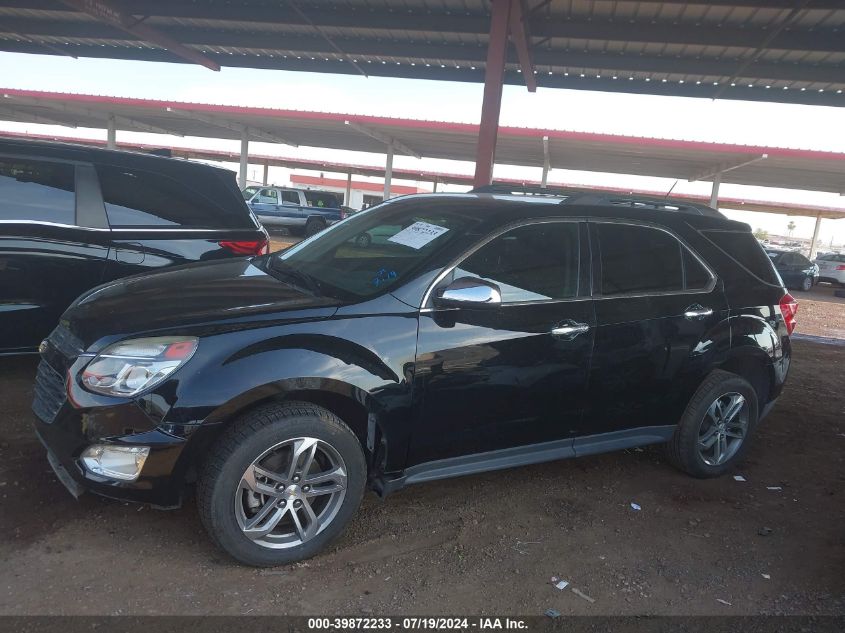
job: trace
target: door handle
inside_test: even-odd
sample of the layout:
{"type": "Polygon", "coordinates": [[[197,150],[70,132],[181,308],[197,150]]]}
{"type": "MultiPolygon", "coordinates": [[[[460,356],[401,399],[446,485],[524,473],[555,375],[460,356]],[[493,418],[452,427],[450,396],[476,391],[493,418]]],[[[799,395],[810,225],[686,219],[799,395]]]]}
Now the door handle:
{"type": "Polygon", "coordinates": [[[577,337],[577,336],[590,330],[590,326],[585,323],[580,323],[572,321],[567,321],[552,329],[551,333],[553,337],[564,340],[571,340],[577,337]]]}
{"type": "Polygon", "coordinates": [[[689,320],[700,320],[712,315],[714,311],[710,308],[706,308],[698,304],[694,304],[687,307],[684,313],[684,317],[689,320]]]}

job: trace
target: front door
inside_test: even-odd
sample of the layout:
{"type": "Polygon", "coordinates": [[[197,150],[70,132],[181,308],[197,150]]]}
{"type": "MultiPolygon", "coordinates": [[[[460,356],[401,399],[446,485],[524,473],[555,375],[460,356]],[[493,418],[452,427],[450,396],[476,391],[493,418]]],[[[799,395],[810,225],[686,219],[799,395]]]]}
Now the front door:
{"type": "Polygon", "coordinates": [[[434,460],[556,440],[568,440],[579,424],[584,402],[593,338],[594,320],[587,279],[588,247],[584,223],[561,220],[531,223],[515,227],[490,240],[462,261],[434,290],[434,294],[457,278],[478,277],[495,284],[501,289],[502,303],[499,307],[467,308],[424,308],[420,317],[415,380],[422,397],[422,415],[412,438],[408,466],[434,460]]]}
{"type": "Polygon", "coordinates": [[[587,436],[611,432],[623,433],[639,427],[674,425],[720,350],[708,334],[728,317],[727,304],[720,284],[697,256],[671,233],[659,228],[623,222],[590,222],[595,255],[594,291],[596,318],[595,344],[590,379],[589,405],[579,434],[587,436]]]}

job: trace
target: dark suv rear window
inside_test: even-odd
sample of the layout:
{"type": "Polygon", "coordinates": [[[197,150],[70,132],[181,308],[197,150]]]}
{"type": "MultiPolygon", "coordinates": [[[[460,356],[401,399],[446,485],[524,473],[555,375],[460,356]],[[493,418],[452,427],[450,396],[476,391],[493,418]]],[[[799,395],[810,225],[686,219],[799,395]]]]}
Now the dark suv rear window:
{"type": "Polygon", "coordinates": [[[771,259],[757,241],[751,232],[735,231],[703,231],[702,233],[720,249],[757,278],[766,283],[780,286],[780,280],[773,266],[771,259]]]}
{"type": "MultiPolygon", "coordinates": [[[[213,201],[187,184],[163,174],[135,169],[111,166],[98,165],[97,169],[109,224],[113,227],[150,227],[159,228],[174,227],[219,229],[252,228],[248,210],[234,204],[225,206],[213,201]]],[[[240,202],[234,196],[232,202],[240,202]]]]}

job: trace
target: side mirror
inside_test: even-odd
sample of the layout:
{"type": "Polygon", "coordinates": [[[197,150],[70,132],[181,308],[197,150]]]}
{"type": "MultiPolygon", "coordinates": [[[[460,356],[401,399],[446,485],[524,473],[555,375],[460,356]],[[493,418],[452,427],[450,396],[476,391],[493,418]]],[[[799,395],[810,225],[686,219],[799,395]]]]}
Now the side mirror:
{"type": "Polygon", "coordinates": [[[498,307],[501,303],[501,295],[500,288],[495,284],[476,278],[462,277],[455,280],[440,292],[433,302],[439,307],[458,307],[479,308],[498,307]]]}

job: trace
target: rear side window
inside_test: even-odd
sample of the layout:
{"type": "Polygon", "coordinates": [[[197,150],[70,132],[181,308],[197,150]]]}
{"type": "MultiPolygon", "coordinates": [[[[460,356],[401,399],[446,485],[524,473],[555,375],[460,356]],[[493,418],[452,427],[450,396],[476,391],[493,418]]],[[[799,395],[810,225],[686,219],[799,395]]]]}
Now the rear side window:
{"type": "Polygon", "coordinates": [[[494,239],[464,260],[454,271],[454,278],[469,276],[478,277],[498,285],[504,303],[552,300],[572,298],[578,295],[579,263],[579,231],[577,222],[555,222],[534,224],[518,227],[494,239]]]}
{"type": "Polygon", "coordinates": [[[601,257],[601,294],[605,296],[657,292],[678,291],[683,289],[682,244],[671,235],[663,231],[647,227],[623,224],[597,223],[595,226],[599,237],[601,257]]]}
{"type": "Polygon", "coordinates": [[[35,221],[75,225],[75,170],[72,165],[18,158],[0,157],[0,220],[35,221]]]}
{"type": "Polygon", "coordinates": [[[766,283],[779,286],[781,282],[774,268],[770,258],[756,240],[751,232],[735,231],[702,231],[702,234],[706,237],[741,266],[757,278],[766,283]]]}
{"type": "Polygon", "coordinates": [[[284,203],[288,203],[296,205],[300,205],[300,200],[298,192],[292,191],[282,191],[282,199],[284,203]]]}
{"type": "Polygon", "coordinates": [[[109,223],[113,227],[164,227],[209,228],[213,229],[242,227],[245,223],[239,208],[224,209],[203,195],[179,181],[158,173],[119,167],[98,165],[97,170],[109,223]]]}

